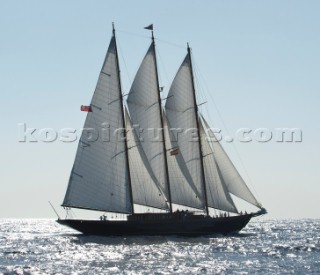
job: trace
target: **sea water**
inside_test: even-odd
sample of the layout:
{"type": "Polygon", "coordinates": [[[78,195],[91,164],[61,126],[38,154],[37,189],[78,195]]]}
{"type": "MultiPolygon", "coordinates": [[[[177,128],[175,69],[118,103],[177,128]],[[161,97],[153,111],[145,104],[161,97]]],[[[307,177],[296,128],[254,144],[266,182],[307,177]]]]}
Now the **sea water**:
{"type": "Polygon", "coordinates": [[[14,219],[8,220],[1,219],[0,224],[0,274],[146,274],[273,274],[277,273],[286,274],[320,274],[320,220],[269,220],[265,221],[257,219],[251,222],[241,233],[230,236],[207,236],[192,238],[174,236],[170,237],[112,237],[84,236],[71,229],[61,226],[53,220],[40,220],[30,219],[18,220],[14,219]]]}

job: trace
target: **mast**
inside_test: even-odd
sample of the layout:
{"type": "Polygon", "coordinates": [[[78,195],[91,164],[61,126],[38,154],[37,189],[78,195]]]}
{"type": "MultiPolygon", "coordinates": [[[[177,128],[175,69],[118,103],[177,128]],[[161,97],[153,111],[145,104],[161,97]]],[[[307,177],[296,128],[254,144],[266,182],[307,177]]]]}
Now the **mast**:
{"type": "Polygon", "coordinates": [[[120,69],[118,57],[117,45],[116,40],[114,23],[112,21],[112,30],[115,43],[116,62],[118,75],[119,85],[120,93],[120,97],[122,120],[123,124],[122,127],[124,130],[125,145],[126,163],[128,171],[129,189],[132,207],[132,214],[134,214],[134,206],[132,188],[130,171],[128,154],[127,135],[125,124],[124,112],[123,103],[123,99],[121,82],[120,69]]]}
{"type": "Polygon", "coordinates": [[[154,36],[153,29],[151,30],[152,34],[152,43],[154,52],[155,64],[156,75],[158,94],[158,101],[159,107],[160,117],[162,132],[163,149],[164,155],[165,167],[166,177],[168,188],[169,203],[170,209],[170,213],[172,213],[172,203],[170,186],[169,177],[168,167],[167,156],[167,151],[165,141],[164,128],[163,117],[163,113],[160,94],[159,80],[158,75],[157,62],[155,45],[155,41],[154,36]]]}
{"type": "Polygon", "coordinates": [[[205,198],[205,202],[206,212],[207,216],[209,216],[209,212],[207,196],[207,192],[205,178],[204,165],[203,160],[202,145],[200,133],[199,122],[199,117],[198,106],[196,100],[195,88],[194,81],[193,69],[192,65],[191,54],[191,50],[189,46],[189,44],[187,44],[187,47],[190,64],[191,75],[193,92],[193,97],[195,109],[196,120],[197,130],[199,141],[198,143],[199,147],[200,156],[201,160],[200,162],[201,168],[201,174],[203,185],[205,198]]]}

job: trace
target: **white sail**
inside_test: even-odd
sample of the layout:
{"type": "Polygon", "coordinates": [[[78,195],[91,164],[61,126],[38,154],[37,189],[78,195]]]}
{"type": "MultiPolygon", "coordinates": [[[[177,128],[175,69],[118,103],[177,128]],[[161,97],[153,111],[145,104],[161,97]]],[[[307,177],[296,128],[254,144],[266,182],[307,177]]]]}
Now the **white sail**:
{"type": "Polygon", "coordinates": [[[220,178],[220,173],[216,164],[213,153],[212,149],[208,141],[206,133],[201,121],[199,121],[200,132],[202,148],[203,160],[204,169],[207,195],[208,206],[214,208],[230,212],[238,213],[235,205],[224,183],[220,178]]]}
{"type": "Polygon", "coordinates": [[[164,196],[161,190],[155,182],[155,179],[152,179],[149,172],[147,167],[145,167],[145,163],[147,163],[146,156],[145,156],[140,142],[136,142],[137,137],[131,123],[129,115],[126,109],[125,111],[125,115],[127,136],[127,140],[130,172],[132,188],[133,190],[133,200],[135,204],[143,205],[161,209],[168,209],[168,205],[164,196]]]}
{"type": "MultiPolygon", "coordinates": [[[[180,67],[178,72],[175,77],[170,89],[165,106],[166,113],[169,125],[176,141],[180,156],[179,158],[176,158],[180,168],[183,174],[187,180],[190,186],[195,187],[196,193],[200,195],[200,200],[203,204],[203,208],[206,206],[204,202],[205,198],[202,179],[201,162],[199,148],[199,142],[197,132],[197,120],[195,111],[194,94],[192,80],[192,76],[190,58],[189,54],[188,54],[180,67]]],[[[193,205],[196,208],[200,205],[193,205]]]]}
{"type": "Polygon", "coordinates": [[[169,177],[170,186],[172,203],[180,205],[187,206],[200,209],[204,209],[204,203],[200,199],[200,194],[198,193],[197,186],[195,185],[191,176],[189,173],[182,155],[177,149],[178,145],[169,129],[167,118],[164,112],[163,118],[165,138],[166,145],[167,151],[167,157],[169,177]],[[184,169],[179,169],[181,165],[184,169]],[[174,153],[175,149],[177,154],[174,153]],[[184,174],[182,170],[186,172],[184,174]]]}
{"type": "Polygon", "coordinates": [[[161,122],[159,100],[159,89],[158,84],[154,48],[152,43],[145,56],[135,77],[127,99],[128,108],[133,126],[139,126],[135,128],[137,136],[142,139],[140,144],[146,159],[145,166],[149,168],[150,177],[154,180],[159,187],[166,198],[168,199],[168,186],[165,165],[164,149],[161,131],[162,126],[161,122]]]}
{"type": "Polygon", "coordinates": [[[121,141],[121,131],[118,131],[119,135],[115,135],[116,130],[123,127],[123,117],[121,103],[121,93],[119,85],[119,77],[117,65],[116,46],[115,37],[112,37],[91,103],[92,112],[88,113],[79,143],[74,165],[70,177],[68,188],[64,199],[63,206],[114,212],[129,213],[133,210],[131,205],[128,174],[128,168],[126,164],[125,144],[123,138],[121,141]],[[110,129],[110,137],[106,134],[110,129]]]}
{"type": "Polygon", "coordinates": [[[213,151],[216,163],[221,176],[222,180],[226,186],[228,191],[234,195],[260,208],[263,206],[259,203],[256,199],[245,183],[241,176],[226,153],[214,134],[210,129],[209,125],[203,117],[202,118],[206,127],[210,132],[209,136],[211,140],[210,144],[211,144],[213,151]]]}

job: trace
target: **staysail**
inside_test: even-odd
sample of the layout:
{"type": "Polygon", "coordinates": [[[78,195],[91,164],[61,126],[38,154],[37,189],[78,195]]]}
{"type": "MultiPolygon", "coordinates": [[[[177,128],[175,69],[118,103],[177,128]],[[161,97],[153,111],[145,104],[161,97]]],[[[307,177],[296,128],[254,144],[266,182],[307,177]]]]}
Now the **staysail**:
{"type": "Polygon", "coordinates": [[[223,180],[221,180],[217,165],[216,164],[212,149],[209,144],[205,129],[201,121],[199,124],[200,128],[200,132],[202,148],[203,160],[204,170],[205,174],[206,186],[208,202],[208,206],[217,209],[230,212],[238,213],[237,209],[227,189],[223,180]]]}
{"type": "Polygon", "coordinates": [[[137,72],[128,96],[127,103],[132,123],[135,129],[137,135],[140,140],[141,150],[143,151],[145,166],[150,168],[148,171],[151,177],[159,187],[167,200],[169,199],[169,192],[166,171],[166,167],[161,129],[162,128],[160,115],[161,113],[159,102],[159,90],[157,76],[155,54],[154,45],[151,44],[137,72]]]}
{"type": "Polygon", "coordinates": [[[119,73],[117,60],[116,43],[115,36],[113,36],[110,43],[106,56],[90,106],[92,111],[88,113],[80,140],[73,168],[70,176],[68,188],[62,206],[114,212],[128,213],[132,213],[132,201],[131,203],[128,169],[126,159],[125,142],[122,137],[124,129],[123,130],[122,96],[120,88],[119,73]]]}
{"type": "Polygon", "coordinates": [[[176,142],[173,134],[170,130],[167,119],[164,112],[163,116],[165,139],[167,151],[167,158],[170,183],[172,203],[179,205],[186,206],[194,208],[203,209],[204,205],[200,198],[201,197],[195,184],[189,172],[185,162],[176,142]]]}
{"type": "MultiPolygon", "coordinates": [[[[180,157],[176,159],[183,174],[191,187],[196,189],[195,193],[199,195],[199,198],[202,203],[202,209],[205,209],[205,193],[202,175],[201,161],[199,146],[199,141],[197,133],[197,116],[195,110],[197,109],[195,105],[190,54],[188,53],[177,73],[170,88],[166,102],[165,107],[167,119],[179,151],[180,157]]],[[[198,209],[199,204],[193,206],[198,209]]]]}
{"type": "Polygon", "coordinates": [[[204,118],[202,116],[202,120],[204,121],[205,126],[210,133],[209,137],[211,140],[211,144],[216,163],[218,167],[219,172],[221,176],[221,179],[227,188],[228,191],[234,195],[254,205],[259,208],[262,208],[261,204],[257,200],[249,189],[239,173],[228,156],[212,131],[210,131],[210,127],[204,118]]]}
{"type": "Polygon", "coordinates": [[[148,163],[141,144],[137,139],[138,138],[132,125],[127,109],[125,109],[125,114],[127,137],[128,152],[130,167],[131,182],[133,191],[133,202],[140,205],[153,207],[154,208],[164,209],[168,210],[168,205],[162,191],[156,183],[156,179],[150,176],[150,167],[146,167],[144,163],[148,163]]]}

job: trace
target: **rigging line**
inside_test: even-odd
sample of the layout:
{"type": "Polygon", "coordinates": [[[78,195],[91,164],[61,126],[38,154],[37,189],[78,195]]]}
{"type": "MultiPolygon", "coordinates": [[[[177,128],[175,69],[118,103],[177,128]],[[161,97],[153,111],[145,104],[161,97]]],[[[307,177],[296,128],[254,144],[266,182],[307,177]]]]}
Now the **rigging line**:
{"type": "MultiPolygon", "coordinates": [[[[206,93],[210,96],[212,103],[213,101],[214,106],[221,121],[223,126],[225,129],[227,134],[230,136],[230,133],[224,121],[220,111],[212,95],[209,91],[209,89],[206,83],[204,76],[203,76],[195,63],[196,62],[192,62],[195,64],[196,71],[200,76],[203,82],[205,88],[208,92],[206,93]]],[[[255,195],[257,198],[258,202],[260,202],[260,199],[258,194],[254,187],[253,182],[250,176],[238,151],[233,141],[232,144],[232,145],[236,154],[245,173],[249,181],[250,189],[251,187],[254,191],[255,195]]],[[[209,113],[207,109],[207,113],[209,113]]]]}
{"type": "MultiPolygon", "coordinates": [[[[118,34],[119,32],[125,34],[137,37],[145,38],[146,39],[150,39],[150,36],[143,35],[136,33],[130,32],[123,30],[117,29],[118,34]]],[[[185,46],[173,43],[173,42],[168,41],[157,38],[154,39],[160,42],[179,48],[181,48],[185,49],[185,46]]]]}
{"type": "MultiPolygon", "coordinates": [[[[197,96],[201,102],[204,102],[200,104],[198,104],[198,107],[206,103],[207,103],[206,99],[203,92],[204,89],[203,88],[200,81],[199,80],[198,73],[195,69],[194,71],[196,82],[195,84],[197,88],[196,93],[197,96]]],[[[208,110],[205,105],[206,112],[207,110],[208,112],[208,110]]]]}
{"type": "MultiPolygon", "coordinates": [[[[167,81],[167,82],[168,87],[170,82],[169,79],[165,65],[165,63],[163,61],[162,56],[161,56],[159,51],[157,49],[157,56],[158,56],[160,60],[161,66],[163,69],[165,76],[165,77],[167,81]]],[[[159,76],[160,78],[160,75],[159,76]]]]}
{"type": "Polygon", "coordinates": [[[117,33],[121,33],[129,35],[138,37],[145,38],[149,40],[150,38],[150,36],[143,35],[136,33],[130,32],[123,30],[117,29],[117,33]]]}
{"type": "Polygon", "coordinates": [[[170,41],[163,40],[158,38],[155,38],[155,40],[159,40],[157,41],[173,46],[179,48],[185,49],[185,46],[184,46],[170,42],[170,41]]]}
{"type": "MultiPolygon", "coordinates": [[[[124,57],[122,49],[119,43],[119,46],[117,43],[117,46],[120,51],[120,55],[124,64],[124,65],[128,79],[130,83],[132,83],[132,79],[131,79],[129,71],[127,65],[125,61],[125,57],[124,57]]],[[[125,89],[126,91],[129,89],[125,89]]],[[[127,94],[123,96],[129,95],[127,94]]]]}

